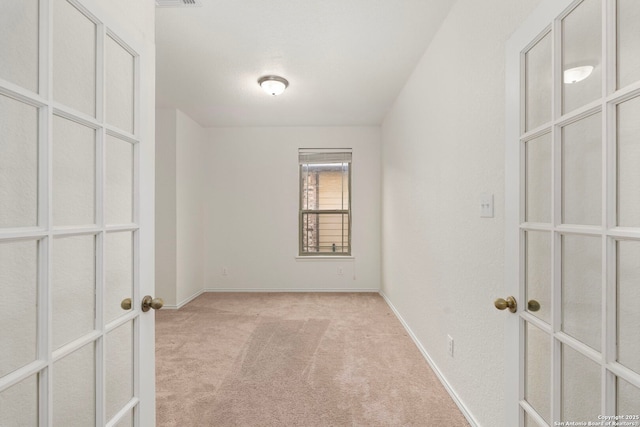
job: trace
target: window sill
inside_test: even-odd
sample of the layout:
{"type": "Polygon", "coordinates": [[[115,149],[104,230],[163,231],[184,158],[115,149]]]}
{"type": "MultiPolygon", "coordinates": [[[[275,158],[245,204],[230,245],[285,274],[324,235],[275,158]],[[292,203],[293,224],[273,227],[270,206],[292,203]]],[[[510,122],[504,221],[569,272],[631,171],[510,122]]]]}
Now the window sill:
{"type": "Polygon", "coordinates": [[[352,256],[342,256],[338,255],[334,256],[325,256],[320,255],[316,256],[295,256],[296,261],[354,261],[356,257],[352,256]]]}

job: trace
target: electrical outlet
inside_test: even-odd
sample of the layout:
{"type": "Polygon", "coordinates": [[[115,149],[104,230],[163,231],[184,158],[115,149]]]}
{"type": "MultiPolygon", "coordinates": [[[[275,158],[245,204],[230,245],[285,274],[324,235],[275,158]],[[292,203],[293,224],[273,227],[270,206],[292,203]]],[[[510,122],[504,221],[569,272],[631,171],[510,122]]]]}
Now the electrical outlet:
{"type": "Polygon", "coordinates": [[[341,267],[337,267],[337,273],[340,277],[341,276],[344,274],[343,268],[341,267]]]}
{"type": "Polygon", "coordinates": [[[451,357],[455,356],[454,355],[454,342],[453,338],[449,335],[447,335],[448,341],[448,352],[451,357]]]}
{"type": "Polygon", "coordinates": [[[222,275],[224,276],[228,276],[228,269],[225,267],[223,267],[222,270],[222,275]]]}

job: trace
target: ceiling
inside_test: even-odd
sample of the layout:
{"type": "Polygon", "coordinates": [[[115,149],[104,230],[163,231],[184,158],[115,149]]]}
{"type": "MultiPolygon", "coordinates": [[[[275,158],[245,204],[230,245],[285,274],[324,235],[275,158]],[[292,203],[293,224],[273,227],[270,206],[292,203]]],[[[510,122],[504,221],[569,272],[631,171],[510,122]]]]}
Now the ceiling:
{"type": "Polygon", "coordinates": [[[157,78],[157,106],[179,109],[205,127],[292,126],[347,126],[380,124],[455,0],[202,0],[203,7],[156,8],[157,78]],[[275,97],[264,93],[256,82],[260,76],[272,74],[284,77],[291,83],[283,95],[275,97]]]}

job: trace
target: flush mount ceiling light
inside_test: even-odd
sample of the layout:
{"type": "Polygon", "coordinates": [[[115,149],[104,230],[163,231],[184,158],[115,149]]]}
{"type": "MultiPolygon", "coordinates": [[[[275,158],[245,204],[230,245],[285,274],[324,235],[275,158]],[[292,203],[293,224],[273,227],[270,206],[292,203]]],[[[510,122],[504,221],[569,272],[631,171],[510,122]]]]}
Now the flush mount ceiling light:
{"type": "Polygon", "coordinates": [[[285,79],[281,77],[277,76],[270,75],[268,76],[261,77],[258,81],[259,84],[265,92],[271,95],[276,96],[282,94],[288,86],[289,82],[285,79]]]}
{"type": "Polygon", "coordinates": [[[579,82],[585,79],[590,76],[593,71],[594,67],[589,65],[581,66],[568,69],[564,71],[564,84],[571,84],[579,82]]]}

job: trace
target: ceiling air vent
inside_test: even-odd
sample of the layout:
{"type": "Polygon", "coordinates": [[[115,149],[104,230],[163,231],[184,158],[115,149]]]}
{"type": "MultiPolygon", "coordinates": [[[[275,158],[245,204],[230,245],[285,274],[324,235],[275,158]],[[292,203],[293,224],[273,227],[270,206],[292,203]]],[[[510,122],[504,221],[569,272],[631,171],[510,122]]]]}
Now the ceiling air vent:
{"type": "Polygon", "coordinates": [[[195,7],[202,7],[202,0],[155,0],[157,7],[195,7]]]}

